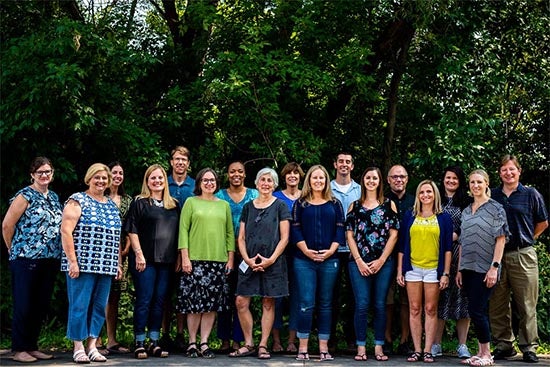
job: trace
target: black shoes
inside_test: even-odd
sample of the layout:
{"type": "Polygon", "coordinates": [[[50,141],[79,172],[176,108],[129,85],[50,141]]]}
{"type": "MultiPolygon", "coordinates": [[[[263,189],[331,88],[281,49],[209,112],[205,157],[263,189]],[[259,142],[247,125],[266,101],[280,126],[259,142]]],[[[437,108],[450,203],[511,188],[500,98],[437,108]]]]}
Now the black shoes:
{"type": "Polygon", "coordinates": [[[411,354],[413,352],[409,346],[407,342],[400,344],[397,349],[397,353],[398,355],[407,356],[411,354]]]}
{"type": "Polygon", "coordinates": [[[499,349],[495,349],[493,352],[493,359],[496,360],[504,360],[509,357],[513,357],[513,356],[517,355],[517,353],[515,349],[513,348],[506,350],[499,349]]]}
{"type": "Polygon", "coordinates": [[[393,353],[393,347],[392,342],[386,340],[383,345],[383,353],[386,355],[392,355],[393,353]]]}
{"type": "Polygon", "coordinates": [[[526,351],[528,352],[523,353],[523,361],[529,363],[538,363],[539,360],[537,356],[534,352],[530,351],[526,351]]]}

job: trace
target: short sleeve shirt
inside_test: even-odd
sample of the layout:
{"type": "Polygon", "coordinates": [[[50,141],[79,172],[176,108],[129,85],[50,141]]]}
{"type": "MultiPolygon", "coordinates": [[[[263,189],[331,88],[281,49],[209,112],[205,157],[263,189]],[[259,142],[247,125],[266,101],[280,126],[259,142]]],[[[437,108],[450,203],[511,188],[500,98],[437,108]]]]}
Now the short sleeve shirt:
{"type": "Polygon", "coordinates": [[[247,203],[254,199],[258,197],[259,193],[256,189],[246,188],[245,194],[242,200],[238,203],[234,201],[227,192],[227,189],[222,189],[216,193],[216,197],[225,201],[228,202],[231,210],[232,220],[232,226],[233,224],[235,238],[237,238],[239,231],[240,223],[240,219],[243,208],[247,203]]]}
{"type": "Polygon", "coordinates": [[[15,194],[10,203],[20,194],[29,203],[27,208],[16,224],[9,259],[24,258],[35,259],[50,258],[59,259],[62,251],[60,233],[60,228],[62,216],[62,208],[57,195],[51,190],[45,195],[28,186],[15,194]]]}
{"type": "Polygon", "coordinates": [[[365,262],[369,262],[379,258],[382,254],[390,234],[391,229],[399,230],[399,221],[398,214],[391,209],[391,203],[389,199],[385,199],[383,203],[372,209],[365,208],[359,201],[354,202],[352,211],[348,213],[346,220],[346,231],[352,231],[361,257],[365,262]]]}
{"type": "MultiPolygon", "coordinates": [[[[75,253],[81,273],[94,273],[108,275],[117,275],[119,259],[119,248],[121,228],[121,221],[118,206],[108,197],[106,203],[99,202],[83,192],[70,195],[69,200],[73,200],[79,203],[81,208],[81,215],[73,231],[75,253]]],[[[68,261],[65,253],[62,254],[61,271],[68,271],[68,261]]]]}

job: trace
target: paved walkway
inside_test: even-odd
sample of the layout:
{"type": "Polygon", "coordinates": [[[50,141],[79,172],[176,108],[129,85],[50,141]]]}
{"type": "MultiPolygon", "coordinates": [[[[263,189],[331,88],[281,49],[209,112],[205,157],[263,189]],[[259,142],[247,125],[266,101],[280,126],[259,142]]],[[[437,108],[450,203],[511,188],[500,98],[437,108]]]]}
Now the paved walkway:
{"type": "MultiPolygon", "coordinates": [[[[273,355],[271,360],[260,360],[254,357],[230,358],[224,355],[218,355],[213,359],[208,359],[201,358],[191,359],[179,354],[172,355],[167,358],[149,358],[145,360],[136,360],[130,354],[110,356],[106,363],[92,363],[90,366],[174,366],[214,366],[257,366],[280,367],[285,366],[308,367],[318,367],[383,366],[387,367],[392,366],[428,366],[423,363],[408,363],[403,356],[393,356],[388,362],[377,362],[371,354],[367,362],[355,362],[352,355],[337,355],[333,361],[320,362],[317,356],[312,355],[309,362],[299,362],[294,359],[294,355],[273,355]]],[[[77,366],[72,361],[72,353],[55,353],[55,359],[48,361],[39,361],[29,365],[38,366],[77,366]]],[[[436,359],[432,366],[462,366],[459,359],[454,356],[444,356],[436,359]]],[[[526,367],[531,365],[521,361],[521,356],[505,361],[496,361],[495,366],[515,367],[520,366],[526,367]]],[[[0,356],[0,366],[22,366],[25,365],[12,360],[10,354],[0,356]]],[[[550,366],[550,356],[541,356],[539,363],[533,366],[550,366]]]]}

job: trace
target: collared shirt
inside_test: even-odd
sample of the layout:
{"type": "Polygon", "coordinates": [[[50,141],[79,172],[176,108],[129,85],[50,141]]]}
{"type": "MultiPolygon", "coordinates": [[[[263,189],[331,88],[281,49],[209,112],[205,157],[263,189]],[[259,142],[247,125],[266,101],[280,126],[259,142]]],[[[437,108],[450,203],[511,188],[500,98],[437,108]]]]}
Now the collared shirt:
{"type": "MultiPolygon", "coordinates": [[[[359,184],[352,180],[349,188],[346,192],[340,191],[339,187],[334,179],[331,182],[331,189],[334,196],[341,202],[343,209],[345,218],[347,215],[348,209],[353,202],[360,199],[361,195],[361,188],[359,184]]],[[[345,243],[338,248],[338,252],[348,252],[350,251],[346,241],[343,242],[345,243]]]]}
{"type": "Polygon", "coordinates": [[[405,213],[406,212],[413,209],[415,198],[414,196],[408,193],[405,193],[400,199],[394,192],[390,191],[388,194],[388,198],[393,201],[396,205],[398,210],[399,219],[402,220],[405,213]]]}
{"type": "Polygon", "coordinates": [[[548,220],[548,213],[542,195],[534,188],[525,186],[519,183],[517,189],[508,196],[504,194],[502,185],[491,190],[491,197],[502,205],[506,213],[509,229],[511,234],[508,242],[505,247],[505,251],[515,250],[533,245],[535,241],[534,236],[535,224],[548,220]]]}
{"type": "Polygon", "coordinates": [[[168,178],[169,191],[171,196],[175,198],[178,202],[180,208],[182,208],[187,198],[194,196],[195,180],[188,175],[182,184],[178,185],[173,178],[171,174],[168,178]]]}

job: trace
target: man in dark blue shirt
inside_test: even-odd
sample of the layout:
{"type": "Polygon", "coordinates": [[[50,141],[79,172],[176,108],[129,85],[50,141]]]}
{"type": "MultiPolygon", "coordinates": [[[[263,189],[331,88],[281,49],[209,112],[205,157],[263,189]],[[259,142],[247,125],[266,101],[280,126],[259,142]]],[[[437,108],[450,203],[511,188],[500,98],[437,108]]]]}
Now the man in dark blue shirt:
{"type": "Polygon", "coordinates": [[[509,241],[505,247],[505,252],[501,264],[493,263],[493,267],[501,267],[501,277],[491,297],[489,310],[491,327],[495,345],[493,353],[495,360],[504,359],[516,354],[512,344],[515,338],[512,330],[511,313],[511,296],[517,307],[519,322],[519,339],[518,344],[523,354],[523,361],[533,363],[539,362],[536,353],[538,339],[536,309],[538,297],[538,284],[539,278],[537,254],[533,246],[535,241],[548,226],[548,214],[542,197],[536,189],[524,186],[519,182],[521,168],[515,156],[505,155],[501,161],[499,172],[502,183],[500,187],[492,189],[491,197],[504,206],[511,235],[509,241]]]}

